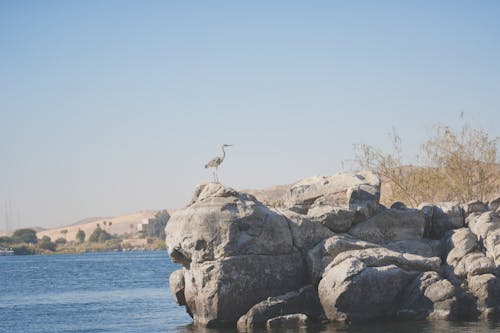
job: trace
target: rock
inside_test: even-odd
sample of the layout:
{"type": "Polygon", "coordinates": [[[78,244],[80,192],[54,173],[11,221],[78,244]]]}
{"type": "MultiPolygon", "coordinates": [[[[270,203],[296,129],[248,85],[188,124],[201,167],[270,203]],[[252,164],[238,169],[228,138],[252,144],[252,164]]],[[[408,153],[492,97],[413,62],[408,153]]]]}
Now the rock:
{"type": "Polygon", "coordinates": [[[237,321],[238,328],[243,330],[248,328],[264,326],[268,320],[279,316],[298,313],[302,313],[316,319],[323,315],[323,311],[320,304],[316,289],[313,286],[309,285],[297,291],[293,291],[277,297],[271,297],[255,305],[244,315],[237,321]]]}
{"type": "Polygon", "coordinates": [[[425,238],[421,240],[405,240],[392,242],[385,245],[387,248],[403,253],[407,253],[414,254],[426,257],[441,257],[443,252],[441,241],[426,239],[425,238]]]}
{"type": "Polygon", "coordinates": [[[216,326],[233,324],[254,305],[269,297],[280,295],[292,290],[299,289],[304,283],[305,272],[300,253],[288,255],[267,256],[259,255],[248,255],[231,257],[219,260],[193,264],[185,274],[185,293],[187,305],[191,309],[195,323],[205,326],[216,326]]]}
{"type": "Polygon", "coordinates": [[[393,209],[398,209],[402,210],[407,209],[407,206],[402,202],[397,201],[399,202],[394,202],[391,206],[390,208],[393,209]]]}
{"type": "Polygon", "coordinates": [[[335,257],[325,271],[328,271],[329,268],[339,264],[343,261],[350,259],[356,259],[371,267],[378,267],[391,265],[395,265],[409,271],[439,271],[440,269],[441,260],[437,257],[424,257],[412,254],[396,252],[386,248],[379,247],[377,248],[371,248],[347,251],[341,253],[335,257]]]}
{"type": "Polygon", "coordinates": [[[166,227],[166,242],[168,251],[174,262],[182,263],[187,268],[192,261],[200,263],[206,261],[219,259],[236,255],[275,255],[288,254],[293,251],[293,243],[289,225],[286,218],[260,203],[253,197],[224,187],[220,184],[213,183],[200,186],[191,204],[184,209],[175,211],[172,215],[166,227]]]}
{"type": "Polygon", "coordinates": [[[467,220],[471,231],[477,238],[482,249],[485,250],[487,256],[492,259],[497,267],[500,266],[500,216],[493,212],[486,212],[480,215],[476,214],[470,214],[467,220]]]}
{"type": "Polygon", "coordinates": [[[475,252],[469,253],[462,258],[456,265],[454,269],[455,275],[461,278],[489,273],[493,273],[496,267],[495,266],[492,259],[487,257],[483,253],[475,251],[475,252]]]}
{"type": "Polygon", "coordinates": [[[453,268],[453,272],[456,277],[463,279],[470,276],[479,275],[487,273],[491,273],[495,271],[495,266],[493,260],[487,257],[480,251],[476,236],[467,228],[452,230],[446,243],[449,251],[446,260],[447,264],[453,268]]]}
{"type": "Polygon", "coordinates": [[[438,319],[449,320],[454,320],[473,317],[474,309],[473,300],[462,291],[447,280],[440,277],[438,273],[434,272],[423,272],[416,277],[406,288],[401,298],[402,302],[396,316],[401,319],[408,320],[438,319]]]}
{"type": "Polygon", "coordinates": [[[317,244],[324,239],[326,239],[334,235],[332,231],[320,223],[312,221],[303,215],[284,209],[278,209],[278,212],[284,215],[288,219],[294,247],[300,250],[306,250],[317,244]]]}
{"type": "Polygon", "coordinates": [[[488,208],[486,204],[479,200],[472,200],[463,205],[463,210],[465,218],[471,214],[474,213],[481,213],[485,212],[488,208]]]}
{"type": "Polygon", "coordinates": [[[372,215],[377,209],[380,196],[380,179],[374,173],[365,171],[357,174],[349,174],[345,173],[327,177],[314,177],[302,180],[291,186],[289,194],[285,202],[285,207],[298,213],[305,215],[313,221],[320,222],[335,232],[346,232],[354,222],[361,221],[372,215]]]}
{"type": "Polygon", "coordinates": [[[492,212],[486,212],[481,214],[477,213],[474,213],[468,216],[466,222],[472,232],[476,235],[479,242],[483,243],[487,237],[489,233],[495,230],[500,228],[500,217],[496,214],[492,212]]]}
{"type": "Polygon", "coordinates": [[[477,240],[474,234],[467,228],[460,228],[462,229],[453,230],[450,235],[446,243],[447,249],[449,252],[447,256],[446,262],[452,266],[456,266],[461,259],[467,254],[477,250],[477,240]]]}
{"type": "MultiPolygon", "coordinates": [[[[222,186],[218,184],[205,184],[197,189],[190,205],[173,213],[166,228],[166,242],[168,251],[173,261],[181,263],[184,267],[184,291],[186,307],[192,312],[195,323],[206,326],[215,326],[229,323],[233,324],[255,304],[269,297],[280,295],[305,285],[306,273],[304,262],[294,243],[289,222],[286,217],[260,203],[253,197],[222,186]]],[[[173,278],[174,288],[179,279],[176,272],[173,278]]]]}
{"type": "Polygon", "coordinates": [[[299,314],[293,314],[282,316],[276,317],[271,319],[266,322],[266,326],[268,330],[279,328],[293,328],[304,327],[310,324],[311,320],[309,319],[307,315],[298,313],[299,314]]]}
{"type": "Polygon", "coordinates": [[[394,265],[378,267],[368,267],[360,259],[350,258],[326,270],[323,278],[320,282],[318,288],[320,301],[328,319],[334,321],[350,323],[373,320],[393,318],[397,310],[400,296],[406,285],[416,276],[416,272],[408,272],[394,265]]]}
{"type": "Polygon", "coordinates": [[[184,273],[182,269],[180,269],[171,273],[171,274],[169,278],[169,283],[170,289],[172,293],[177,304],[182,305],[186,305],[185,295],[184,292],[185,288],[184,273]]]}
{"type": "Polygon", "coordinates": [[[469,281],[468,286],[470,291],[476,299],[478,309],[481,313],[481,317],[486,318],[492,318],[497,317],[500,313],[500,279],[492,274],[484,274],[482,275],[473,276],[469,281]]]}
{"type": "Polygon", "coordinates": [[[489,202],[488,206],[489,210],[493,212],[497,211],[500,207],[500,195],[495,196],[497,197],[492,198],[489,202]]]}
{"type": "Polygon", "coordinates": [[[425,219],[424,233],[424,237],[429,238],[430,238],[431,234],[432,226],[434,211],[434,207],[432,204],[428,203],[421,203],[418,207],[417,209],[421,210],[424,215],[425,219]]]}
{"type": "Polygon", "coordinates": [[[432,217],[432,223],[430,231],[429,236],[434,239],[440,239],[444,236],[447,231],[454,229],[462,228],[464,225],[464,217],[462,208],[456,203],[449,202],[445,202],[434,205],[432,217]]]}
{"type": "Polygon", "coordinates": [[[361,249],[378,247],[379,245],[359,240],[347,234],[343,234],[341,235],[335,235],[319,243],[315,247],[308,251],[306,259],[310,278],[314,285],[318,284],[322,276],[325,269],[336,256],[340,253],[347,251],[361,249]]]}
{"type": "Polygon", "coordinates": [[[398,209],[387,209],[363,222],[357,224],[349,230],[349,234],[366,241],[382,244],[402,240],[419,240],[423,237],[425,222],[424,214],[420,210],[408,209],[404,210],[398,209]]]}

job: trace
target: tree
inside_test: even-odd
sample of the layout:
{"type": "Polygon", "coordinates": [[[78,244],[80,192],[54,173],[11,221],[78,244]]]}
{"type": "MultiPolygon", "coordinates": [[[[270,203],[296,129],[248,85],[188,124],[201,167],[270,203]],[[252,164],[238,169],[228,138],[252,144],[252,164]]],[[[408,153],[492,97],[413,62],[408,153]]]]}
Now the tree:
{"type": "Polygon", "coordinates": [[[76,239],[80,244],[84,242],[86,237],[86,235],[84,231],[80,229],[79,229],[77,233],[76,234],[76,239]]]}
{"type": "Polygon", "coordinates": [[[104,242],[112,238],[111,235],[104,230],[102,229],[98,226],[92,233],[89,237],[89,242],[104,242]]]}
{"type": "Polygon", "coordinates": [[[51,242],[51,238],[47,236],[43,236],[39,243],[38,242],[38,247],[41,249],[49,250],[51,251],[55,251],[56,247],[56,244],[53,242],[51,242]]]}
{"type": "Polygon", "coordinates": [[[61,233],[64,237],[65,239],[68,232],[68,230],[66,229],[64,229],[60,231],[61,233]]]}
{"type": "Polygon", "coordinates": [[[56,239],[55,243],[57,244],[55,245],[63,245],[67,243],[67,240],[65,238],[61,237],[57,239],[56,239]]]}
{"type": "Polygon", "coordinates": [[[36,236],[36,231],[32,229],[26,228],[22,229],[19,229],[14,232],[11,238],[17,243],[29,243],[36,244],[38,240],[36,236]]]}
{"type": "Polygon", "coordinates": [[[11,237],[5,236],[0,236],[0,245],[5,246],[5,245],[9,245],[14,243],[14,241],[11,237]]]}

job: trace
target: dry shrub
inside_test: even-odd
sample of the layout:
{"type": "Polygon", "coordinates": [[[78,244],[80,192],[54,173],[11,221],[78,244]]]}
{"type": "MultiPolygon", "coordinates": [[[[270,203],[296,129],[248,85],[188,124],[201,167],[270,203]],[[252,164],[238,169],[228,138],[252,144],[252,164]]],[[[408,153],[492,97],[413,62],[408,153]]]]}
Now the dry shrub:
{"type": "Polygon", "coordinates": [[[402,159],[402,140],[395,129],[392,135],[393,152],[386,154],[368,144],[358,144],[354,146],[356,154],[355,164],[362,169],[371,169],[375,171],[381,176],[383,183],[383,203],[390,203],[396,201],[401,201],[414,208],[421,202],[455,201],[463,203],[472,200],[486,200],[496,193],[500,193],[500,166],[497,162],[497,145],[499,141],[498,137],[491,139],[485,130],[471,128],[470,123],[464,123],[458,132],[454,132],[450,127],[441,125],[435,126],[434,136],[427,140],[421,147],[421,153],[414,158],[420,165],[404,165],[402,159]]]}

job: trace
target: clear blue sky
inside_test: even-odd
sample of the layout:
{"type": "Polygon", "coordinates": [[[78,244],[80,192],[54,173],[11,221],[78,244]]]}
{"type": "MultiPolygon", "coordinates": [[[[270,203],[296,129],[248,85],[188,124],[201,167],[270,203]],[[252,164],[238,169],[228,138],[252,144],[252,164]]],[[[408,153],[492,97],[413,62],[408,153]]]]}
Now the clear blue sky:
{"type": "Polygon", "coordinates": [[[469,121],[493,135],[500,135],[500,2],[496,1],[76,1],[0,1],[0,222],[4,219],[7,202],[12,227],[64,225],[89,216],[110,216],[139,210],[181,207],[188,201],[196,184],[209,180],[211,173],[202,167],[212,157],[218,154],[221,143],[234,144],[219,172],[222,183],[237,188],[255,188],[291,182],[314,174],[332,174],[343,170],[341,162],[353,157],[352,143],[370,143],[383,149],[390,148],[389,131],[397,127],[409,156],[417,151],[419,144],[430,135],[432,125],[439,122],[457,126],[462,110],[469,121]]]}

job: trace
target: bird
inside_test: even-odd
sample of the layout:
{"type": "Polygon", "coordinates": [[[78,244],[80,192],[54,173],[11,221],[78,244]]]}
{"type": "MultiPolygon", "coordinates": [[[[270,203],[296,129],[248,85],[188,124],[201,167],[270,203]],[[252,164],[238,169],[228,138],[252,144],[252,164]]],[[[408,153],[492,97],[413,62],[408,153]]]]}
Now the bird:
{"type": "Polygon", "coordinates": [[[214,180],[217,184],[219,182],[217,172],[218,168],[223,161],[224,161],[226,153],[224,148],[232,146],[233,145],[228,144],[224,144],[221,146],[222,152],[222,156],[218,156],[210,160],[205,166],[205,168],[215,168],[215,170],[213,174],[214,178],[214,180]]]}

